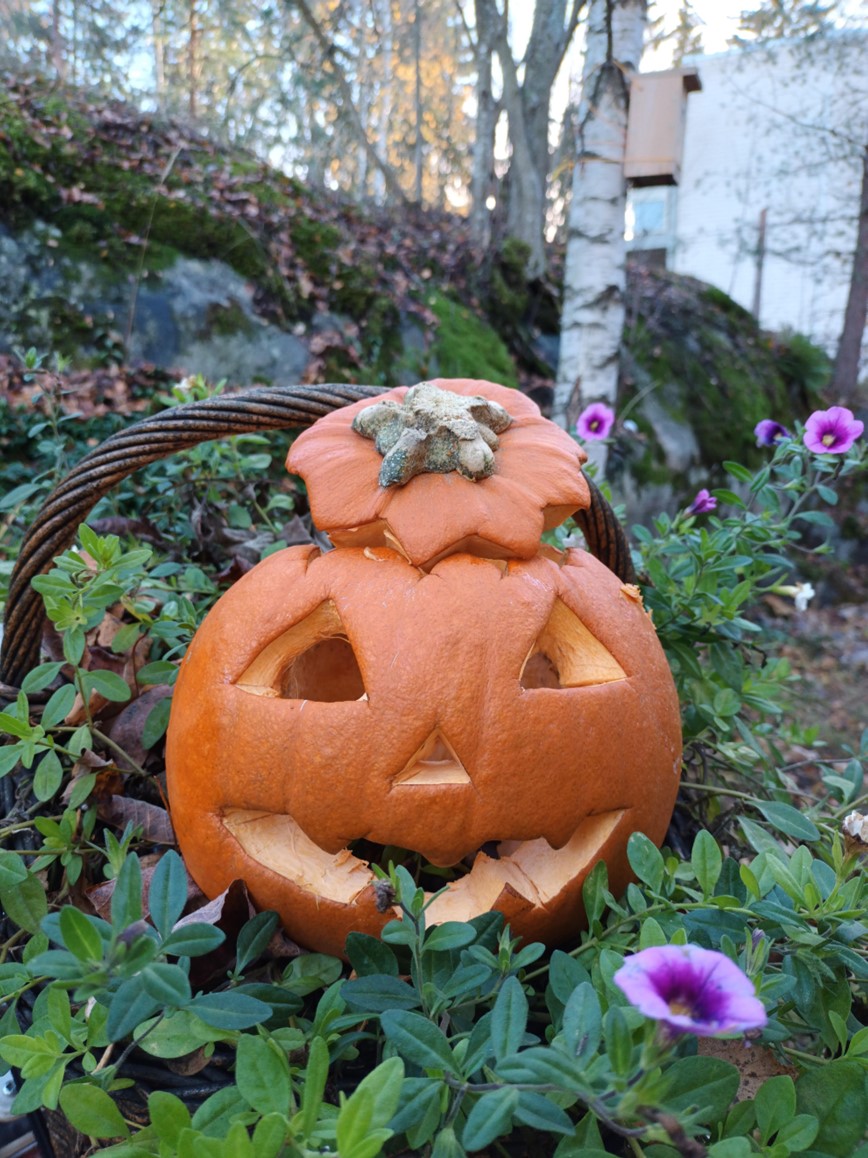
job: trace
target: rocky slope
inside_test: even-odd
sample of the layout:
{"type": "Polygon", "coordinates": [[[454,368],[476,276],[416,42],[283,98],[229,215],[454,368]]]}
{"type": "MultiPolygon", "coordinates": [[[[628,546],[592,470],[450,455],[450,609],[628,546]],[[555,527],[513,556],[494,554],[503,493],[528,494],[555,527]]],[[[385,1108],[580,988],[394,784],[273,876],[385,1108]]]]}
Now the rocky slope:
{"type": "MultiPolygon", "coordinates": [[[[183,126],[79,91],[52,89],[33,77],[5,76],[0,113],[0,353],[31,346],[71,356],[73,370],[106,372],[121,365],[140,378],[155,369],[176,376],[195,373],[233,385],[346,380],[391,384],[437,375],[484,377],[520,386],[545,403],[557,355],[557,287],[524,282],[522,251],[508,240],[494,256],[473,252],[462,219],[427,214],[398,218],[316,196],[243,152],[223,148],[183,126]]],[[[657,503],[685,495],[725,458],[752,460],[754,422],[771,415],[785,421],[805,414],[827,371],[825,357],[801,337],[762,334],[751,317],[721,291],[693,280],[638,267],[630,271],[625,354],[612,471],[625,479],[625,493],[657,503]]],[[[23,385],[11,357],[0,374],[7,395],[23,385]]]]}

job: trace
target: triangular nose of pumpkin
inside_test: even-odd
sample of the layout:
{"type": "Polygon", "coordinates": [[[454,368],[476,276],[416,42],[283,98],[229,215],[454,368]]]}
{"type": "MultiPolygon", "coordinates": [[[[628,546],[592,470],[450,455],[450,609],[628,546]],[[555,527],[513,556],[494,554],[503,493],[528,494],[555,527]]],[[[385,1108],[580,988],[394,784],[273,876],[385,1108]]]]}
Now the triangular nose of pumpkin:
{"type": "Polygon", "coordinates": [[[393,781],[393,786],[451,784],[470,784],[470,777],[452,747],[439,730],[435,730],[411,759],[405,768],[393,781]]]}

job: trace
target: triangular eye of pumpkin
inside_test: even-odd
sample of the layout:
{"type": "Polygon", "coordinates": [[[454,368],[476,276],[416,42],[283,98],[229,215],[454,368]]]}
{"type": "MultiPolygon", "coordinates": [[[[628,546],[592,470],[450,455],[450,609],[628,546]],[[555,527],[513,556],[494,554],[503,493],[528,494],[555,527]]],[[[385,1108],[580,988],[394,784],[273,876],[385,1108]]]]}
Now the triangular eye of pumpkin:
{"type": "Polygon", "coordinates": [[[561,600],[556,599],[547,622],[524,663],[520,679],[522,688],[528,690],[584,687],[627,679],[625,671],[605,647],[561,600]]]}
{"type": "Polygon", "coordinates": [[[357,700],[367,696],[360,667],[335,604],[329,599],[321,604],[302,620],[273,640],[248,666],[236,682],[237,687],[252,694],[280,698],[332,703],[357,700]]]}

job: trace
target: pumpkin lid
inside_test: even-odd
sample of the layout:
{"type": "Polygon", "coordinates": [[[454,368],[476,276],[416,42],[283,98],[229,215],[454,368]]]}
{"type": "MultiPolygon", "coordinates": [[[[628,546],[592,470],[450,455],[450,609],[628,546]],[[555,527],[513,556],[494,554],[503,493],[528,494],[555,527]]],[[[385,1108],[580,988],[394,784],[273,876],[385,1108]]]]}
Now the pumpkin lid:
{"type": "MultiPolygon", "coordinates": [[[[294,442],[287,460],[288,469],[306,480],[314,522],[339,546],[391,546],[416,566],[430,566],[444,556],[460,551],[492,558],[531,558],[538,551],[542,533],[557,526],[578,509],[589,506],[590,495],[580,467],[588,456],[566,432],[542,416],[537,406],[521,392],[482,380],[438,379],[413,389],[418,392],[434,387],[469,399],[464,407],[445,406],[443,424],[453,430],[463,426],[462,412],[478,420],[479,438],[462,429],[460,450],[418,457],[438,460],[407,479],[384,467],[385,446],[394,447],[405,425],[401,406],[410,388],[402,387],[336,411],[318,421],[294,442]],[[466,463],[485,460],[485,471],[470,469],[466,463]]],[[[417,441],[428,442],[428,430],[417,441]]]]}

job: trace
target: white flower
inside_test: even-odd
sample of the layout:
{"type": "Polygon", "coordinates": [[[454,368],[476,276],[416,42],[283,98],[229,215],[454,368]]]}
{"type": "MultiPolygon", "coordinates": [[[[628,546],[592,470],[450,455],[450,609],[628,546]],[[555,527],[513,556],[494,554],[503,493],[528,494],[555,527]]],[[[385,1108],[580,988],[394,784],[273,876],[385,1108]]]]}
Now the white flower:
{"type": "Polygon", "coordinates": [[[794,596],[795,607],[797,611],[801,612],[806,610],[809,603],[816,593],[812,585],[807,582],[796,584],[796,588],[794,596]]]}

